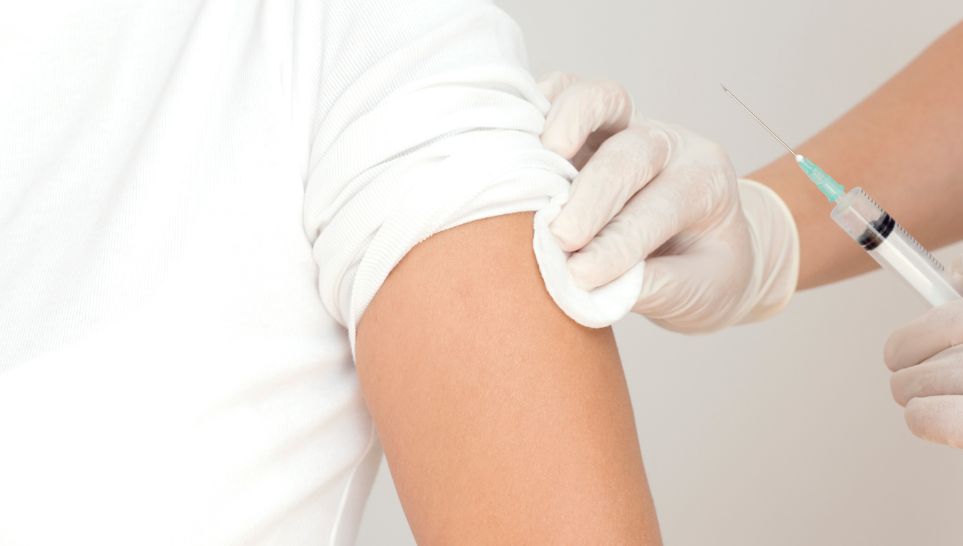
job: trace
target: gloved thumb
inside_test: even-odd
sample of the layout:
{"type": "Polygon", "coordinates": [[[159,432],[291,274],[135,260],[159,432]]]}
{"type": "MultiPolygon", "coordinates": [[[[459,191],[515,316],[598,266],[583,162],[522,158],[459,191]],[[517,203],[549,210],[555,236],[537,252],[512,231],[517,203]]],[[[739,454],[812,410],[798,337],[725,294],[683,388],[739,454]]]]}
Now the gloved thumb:
{"type": "Polygon", "coordinates": [[[959,255],[950,263],[950,279],[957,291],[963,294],[963,255],[959,255]]]}

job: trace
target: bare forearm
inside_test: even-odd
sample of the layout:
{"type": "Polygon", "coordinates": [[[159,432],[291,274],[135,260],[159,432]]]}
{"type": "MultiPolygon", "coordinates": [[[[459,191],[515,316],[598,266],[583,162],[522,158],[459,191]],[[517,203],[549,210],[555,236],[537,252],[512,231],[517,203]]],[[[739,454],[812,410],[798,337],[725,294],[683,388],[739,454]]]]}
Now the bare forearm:
{"type": "Polygon", "coordinates": [[[659,537],[636,436],[631,406],[611,331],[585,329],[561,313],[544,290],[531,249],[532,214],[516,214],[469,223],[435,235],[411,251],[393,271],[362,318],[358,332],[357,359],[359,374],[406,514],[420,544],[659,544],[659,537]]]}
{"type": "MultiPolygon", "coordinates": [[[[800,147],[798,151],[812,158],[846,185],[861,186],[877,199],[926,246],[935,248],[963,238],[963,140],[963,24],[959,24],[934,43],[917,59],[856,107],[800,147]]],[[[790,157],[785,157],[748,176],[772,187],[784,198],[796,219],[800,234],[801,254],[799,288],[803,289],[840,280],[869,270],[874,263],[828,219],[829,205],[799,171],[790,157]]]]}

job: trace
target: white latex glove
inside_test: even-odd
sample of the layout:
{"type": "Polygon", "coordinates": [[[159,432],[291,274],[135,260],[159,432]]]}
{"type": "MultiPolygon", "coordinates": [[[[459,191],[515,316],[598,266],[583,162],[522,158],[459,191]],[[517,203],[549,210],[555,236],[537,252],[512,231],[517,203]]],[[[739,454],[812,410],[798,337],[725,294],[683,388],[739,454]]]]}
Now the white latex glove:
{"type": "Polygon", "coordinates": [[[550,228],[570,255],[568,265],[574,280],[588,290],[606,284],[640,261],[646,260],[642,291],[634,310],[668,329],[684,332],[703,332],[769,316],[783,308],[795,290],[798,273],[798,236],[790,211],[776,194],[761,184],[737,178],[724,148],[682,127],[636,117],[629,92],[613,81],[587,82],[565,74],[553,74],[540,82],[540,88],[552,104],[541,141],[550,149],[571,160],[581,171],[573,183],[571,197],[550,228]]]}
{"type": "MultiPolygon", "coordinates": [[[[896,402],[905,407],[905,420],[910,430],[919,438],[963,449],[963,301],[958,301],[935,308],[890,335],[885,348],[885,363],[894,373],[891,379],[892,392],[896,402]]],[[[963,276],[963,263],[957,262],[956,271],[958,278],[963,276]]]]}

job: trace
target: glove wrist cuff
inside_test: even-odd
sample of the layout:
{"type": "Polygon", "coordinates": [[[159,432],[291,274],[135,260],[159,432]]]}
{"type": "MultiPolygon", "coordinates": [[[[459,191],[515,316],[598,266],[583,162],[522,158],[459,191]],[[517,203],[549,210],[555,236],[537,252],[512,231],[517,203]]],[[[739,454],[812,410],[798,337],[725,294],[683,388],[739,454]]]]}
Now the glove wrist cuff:
{"type": "Polygon", "coordinates": [[[745,314],[739,319],[740,323],[753,322],[773,316],[787,305],[796,289],[799,271],[799,235],[791,212],[785,202],[771,188],[749,179],[739,179],[738,184],[743,210],[749,227],[756,259],[756,280],[757,292],[745,314]]]}

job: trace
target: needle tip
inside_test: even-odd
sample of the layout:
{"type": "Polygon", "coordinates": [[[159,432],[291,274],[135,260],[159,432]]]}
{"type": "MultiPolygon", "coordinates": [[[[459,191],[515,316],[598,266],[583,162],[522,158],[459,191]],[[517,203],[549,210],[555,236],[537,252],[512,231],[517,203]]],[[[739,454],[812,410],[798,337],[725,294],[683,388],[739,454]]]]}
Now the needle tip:
{"type": "Polygon", "coordinates": [[[725,85],[721,83],[720,82],[720,86],[724,92],[729,93],[729,91],[725,85]]]}

